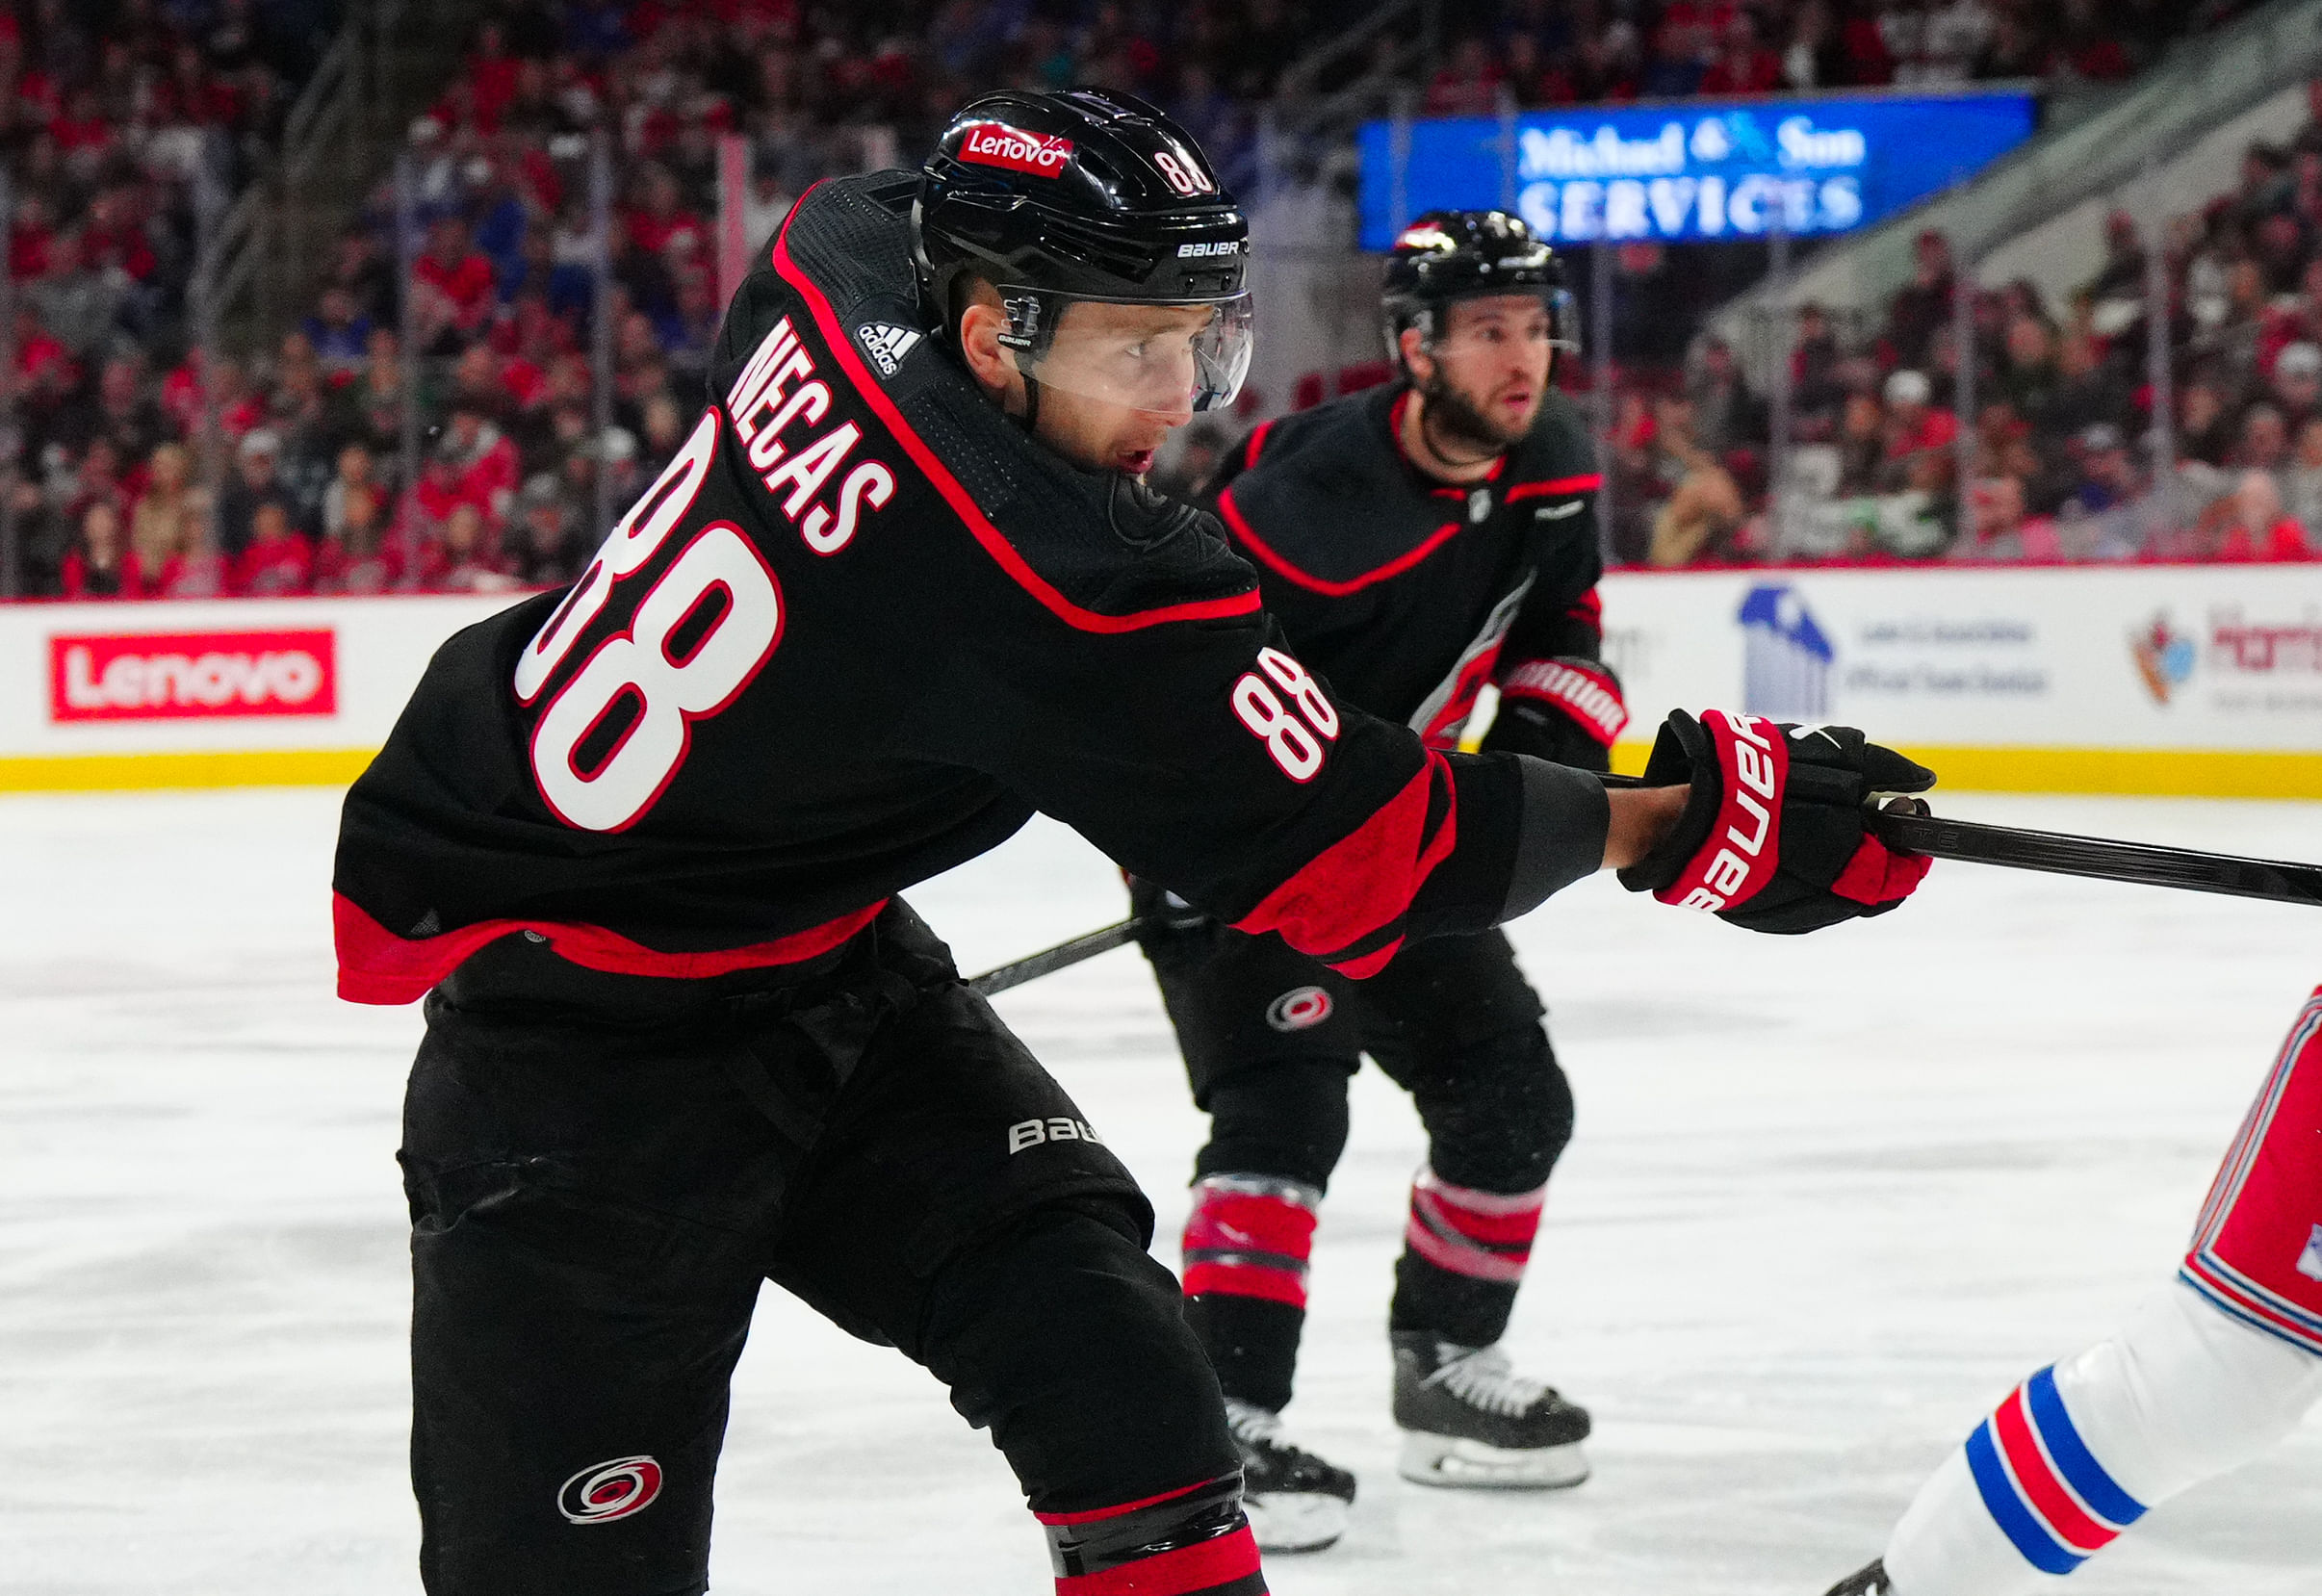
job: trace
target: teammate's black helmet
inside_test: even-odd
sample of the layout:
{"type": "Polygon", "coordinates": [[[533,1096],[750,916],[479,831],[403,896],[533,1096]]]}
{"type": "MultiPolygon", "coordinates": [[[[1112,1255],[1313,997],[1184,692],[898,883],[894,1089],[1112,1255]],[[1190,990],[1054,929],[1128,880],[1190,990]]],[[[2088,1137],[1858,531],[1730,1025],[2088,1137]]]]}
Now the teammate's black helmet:
{"type": "Polygon", "coordinates": [[[1559,257],[1517,217],[1497,209],[1473,211],[1438,210],[1423,214],[1400,234],[1388,254],[1383,280],[1383,330],[1390,357],[1400,369],[1404,363],[1399,334],[1415,325],[1429,344],[1444,329],[1444,308],[1459,298],[1538,292],[1550,309],[1552,348],[1561,352],[1579,348],[1577,315],[1559,257]]]}
{"type": "Polygon", "coordinates": [[[978,276],[999,289],[1010,321],[1005,342],[1029,366],[1044,356],[1065,307],[1075,300],[1218,307],[1212,330],[1204,336],[1194,407],[1208,408],[1230,401],[1248,367],[1250,320],[1245,291],[1248,221],[1192,139],[1156,108],[1131,95],[1077,89],[1063,92],[1002,91],[977,98],[954,116],[925,166],[913,214],[914,250],[927,320],[948,337],[959,280],[978,276]]]}

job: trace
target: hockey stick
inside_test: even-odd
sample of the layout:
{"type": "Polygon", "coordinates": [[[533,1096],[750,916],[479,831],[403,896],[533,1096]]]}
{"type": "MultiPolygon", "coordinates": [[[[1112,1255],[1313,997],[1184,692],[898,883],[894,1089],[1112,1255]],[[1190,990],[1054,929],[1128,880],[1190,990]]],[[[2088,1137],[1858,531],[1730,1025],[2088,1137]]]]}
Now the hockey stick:
{"type": "MultiPolygon", "coordinates": [[[[1931,815],[1881,810],[1872,811],[1870,823],[1887,845],[1928,857],[2088,878],[2322,907],[2322,865],[2264,860],[2151,844],[1945,819],[1931,815]]],[[[967,985],[987,997],[1074,965],[1134,940],[1148,923],[1131,917],[972,977],[967,985]]],[[[1636,778],[1608,776],[1607,785],[1640,786],[1636,778]]]]}
{"type": "MultiPolygon", "coordinates": [[[[2322,866],[1941,818],[1924,812],[1873,810],[1870,821],[1882,841],[1893,847],[1929,857],[2044,872],[2322,907],[2322,866]]],[[[1635,777],[1604,776],[1607,786],[1641,786],[1635,777]]],[[[1913,800],[1922,811],[1924,800],[1913,800]]]]}
{"type": "Polygon", "coordinates": [[[987,997],[1077,964],[1132,940],[1148,925],[1146,917],[1134,917],[1081,936],[975,976],[966,983],[970,989],[987,997]]]}
{"type": "Polygon", "coordinates": [[[1882,840],[1893,847],[1936,858],[2091,878],[2322,907],[2322,866],[2219,854],[2172,847],[1944,819],[1932,815],[1875,811],[1870,822],[1882,840]]]}

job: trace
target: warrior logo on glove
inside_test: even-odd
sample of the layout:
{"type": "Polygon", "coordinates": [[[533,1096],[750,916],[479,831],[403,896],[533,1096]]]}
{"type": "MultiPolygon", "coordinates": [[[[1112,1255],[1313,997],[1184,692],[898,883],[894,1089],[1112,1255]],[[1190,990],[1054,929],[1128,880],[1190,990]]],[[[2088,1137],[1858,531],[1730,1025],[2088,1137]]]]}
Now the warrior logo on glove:
{"type": "Polygon", "coordinates": [[[1892,851],[1869,830],[1865,804],[1876,795],[1917,793],[1935,785],[1934,773],[1850,728],[1790,725],[1711,709],[1699,720],[1675,710],[1661,729],[1643,777],[1646,785],[1686,785],[1691,789],[1682,815],[1653,853],[1618,874],[1622,886],[1766,933],[1793,934],[1890,911],[1916,888],[1931,862],[1924,857],[1892,851]]]}

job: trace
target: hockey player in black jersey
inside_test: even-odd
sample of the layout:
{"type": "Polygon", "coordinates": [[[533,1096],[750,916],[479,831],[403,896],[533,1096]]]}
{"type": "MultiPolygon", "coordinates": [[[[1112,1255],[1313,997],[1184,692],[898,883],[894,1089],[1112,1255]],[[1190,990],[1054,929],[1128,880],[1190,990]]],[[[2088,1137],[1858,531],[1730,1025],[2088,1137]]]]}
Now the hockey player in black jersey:
{"type": "MultiPolygon", "coordinates": [[[[799,201],[731,304],[712,357],[710,405],[574,587],[527,601],[448,641],[345,809],[334,887],[342,993],[360,1002],[427,1002],[400,1151],[414,1221],[414,1466],[426,1587],[436,1596],[685,1596],[705,1590],[712,1483],[733,1370],[764,1279],[928,1368],[1004,1452],[1047,1536],[1061,1596],[1263,1592],[1219,1391],[1168,1273],[1147,1256],[1150,1208],[1094,1127],[958,975],[897,891],[997,844],[1042,808],[1225,922],[1266,932],[1354,977],[1383,965],[1406,939],[1484,929],[1602,863],[1681,895],[1721,868],[1735,748],[1771,732],[1691,722],[1661,789],[1608,795],[1588,777],[1509,754],[1460,758],[1340,704],[1291,652],[1207,518],[1148,496],[1136,477],[1171,427],[1231,397],[1247,359],[1243,219],[1191,141],[1141,101],[1079,92],[990,96],[960,114],[924,170],[825,182],[799,201]]],[[[1831,888],[1866,835],[1846,796],[1771,786],[1746,889],[1814,922],[1864,911],[1831,888]]]]}
{"type": "MultiPolygon", "coordinates": [[[[1142,888],[1140,907],[1172,928],[1146,940],[1200,1105],[1213,1117],[1182,1244],[1189,1314],[1218,1369],[1243,1455],[1250,1512],[1262,1547],[1325,1546],[1343,1531],[1354,1478],[1283,1439],[1278,1415],[1291,1398],[1317,1211],[1348,1132],[1347,1086],[1365,1050],[1411,1095],[1430,1135],[1430,1156],[1414,1181],[1389,1320],[1404,1477],[1441,1486],[1553,1487],[1582,1481],[1589,1416],[1544,1382],[1517,1375],[1497,1347],[1526,1267],[1549,1175],[1573,1128],[1573,1099],[1543,1027],[1543,1009],[1497,930],[1412,944],[1371,979],[1354,984],[1283,941],[1173,910],[1157,887],[1142,888]]],[[[1576,348],[1561,265],[1518,218],[1480,211],[1429,213],[1403,232],[1385,263],[1384,335],[1403,380],[1255,428],[1220,468],[1215,502],[1233,544],[1257,569],[1262,596],[1299,656],[1351,705],[1412,728],[1433,749],[1455,749],[1484,683],[1497,683],[1501,707],[1484,745],[1600,772],[1627,717],[1617,681],[1601,663],[1594,451],[1577,409],[1552,387],[1556,357],[1576,348]]]]}

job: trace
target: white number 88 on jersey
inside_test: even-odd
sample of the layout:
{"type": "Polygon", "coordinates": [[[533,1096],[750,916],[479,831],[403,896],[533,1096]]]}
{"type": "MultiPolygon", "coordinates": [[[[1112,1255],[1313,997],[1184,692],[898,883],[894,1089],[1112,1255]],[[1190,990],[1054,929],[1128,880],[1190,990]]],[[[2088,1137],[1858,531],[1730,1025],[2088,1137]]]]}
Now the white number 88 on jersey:
{"type": "Polygon", "coordinates": [[[1236,682],[1229,697],[1236,714],[1251,734],[1262,739],[1275,761],[1294,782],[1304,783],[1319,772],[1326,758],[1326,744],[1337,737],[1341,722],[1334,707],[1305,668],[1288,655],[1268,646],[1257,653],[1258,672],[1245,673],[1236,682]]]}

